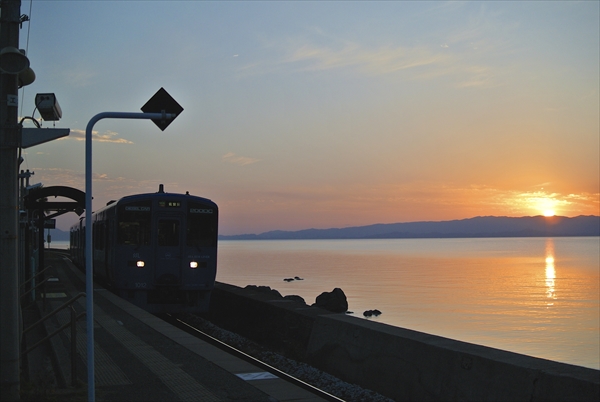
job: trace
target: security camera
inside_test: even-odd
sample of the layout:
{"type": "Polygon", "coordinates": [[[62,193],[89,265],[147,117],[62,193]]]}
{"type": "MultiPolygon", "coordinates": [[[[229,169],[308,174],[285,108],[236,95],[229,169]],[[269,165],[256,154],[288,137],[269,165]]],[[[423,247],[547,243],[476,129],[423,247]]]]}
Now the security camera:
{"type": "Polygon", "coordinates": [[[43,120],[48,121],[58,121],[62,116],[62,111],[59,105],[54,93],[41,93],[36,95],[35,99],[35,103],[37,108],[38,109],[43,120]]]}

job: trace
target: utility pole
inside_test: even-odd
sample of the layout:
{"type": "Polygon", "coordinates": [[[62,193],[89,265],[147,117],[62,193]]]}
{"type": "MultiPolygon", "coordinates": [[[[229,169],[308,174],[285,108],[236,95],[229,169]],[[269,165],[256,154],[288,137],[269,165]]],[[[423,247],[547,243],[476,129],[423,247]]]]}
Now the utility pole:
{"type": "MultiPolygon", "coordinates": [[[[14,401],[20,399],[20,313],[18,285],[18,159],[17,151],[20,139],[20,131],[18,121],[18,75],[0,70],[0,77],[0,313],[0,377],[1,381],[0,396],[1,401],[14,401]]],[[[5,60],[5,48],[19,49],[20,12],[21,0],[1,0],[0,5],[0,56],[5,60]]]]}

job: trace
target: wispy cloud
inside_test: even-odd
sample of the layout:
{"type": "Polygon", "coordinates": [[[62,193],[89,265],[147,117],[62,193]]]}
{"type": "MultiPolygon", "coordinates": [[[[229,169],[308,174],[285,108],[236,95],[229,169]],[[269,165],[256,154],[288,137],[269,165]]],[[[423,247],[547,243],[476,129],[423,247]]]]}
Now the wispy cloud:
{"type": "Polygon", "coordinates": [[[313,45],[304,45],[292,52],[286,62],[306,62],[305,70],[322,70],[347,67],[355,67],[364,72],[375,74],[388,74],[400,71],[430,66],[447,64],[450,60],[449,56],[442,53],[435,53],[425,48],[393,47],[383,47],[376,49],[367,49],[355,43],[351,43],[338,50],[326,47],[320,47],[313,45]]]}
{"type": "Polygon", "coordinates": [[[77,87],[86,87],[92,84],[95,78],[98,74],[95,72],[81,68],[72,68],[74,69],[67,70],[62,73],[64,81],[70,83],[70,85],[77,87]]]}
{"type": "MultiPolygon", "coordinates": [[[[92,178],[94,182],[98,182],[98,185],[103,186],[99,192],[103,194],[98,198],[107,197],[120,197],[138,192],[146,192],[157,191],[159,180],[141,180],[130,177],[122,176],[112,176],[106,173],[92,173],[92,178]]],[[[62,185],[83,189],[85,184],[85,172],[83,171],[61,168],[48,168],[36,167],[31,170],[35,171],[35,179],[41,181],[45,186],[62,185]]],[[[175,186],[175,184],[169,183],[169,185],[175,186]]]]}
{"type": "Polygon", "coordinates": [[[225,162],[233,164],[241,165],[242,166],[252,164],[260,161],[260,159],[258,159],[236,155],[235,153],[230,152],[222,156],[222,160],[225,162]]]}
{"type": "MultiPolygon", "coordinates": [[[[100,133],[97,131],[92,131],[92,141],[103,142],[115,143],[122,144],[133,144],[133,142],[129,140],[122,138],[118,138],[119,133],[112,131],[105,131],[104,133],[100,133]]],[[[84,130],[76,129],[71,129],[70,135],[63,139],[71,139],[80,141],[85,140],[86,134],[84,130]]]]}
{"type": "Polygon", "coordinates": [[[341,49],[308,44],[304,44],[291,51],[285,62],[290,63],[301,64],[300,71],[318,71],[349,68],[354,69],[362,74],[375,75],[400,75],[406,79],[429,80],[441,77],[449,77],[451,85],[459,88],[485,88],[497,86],[495,74],[490,66],[468,62],[458,54],[448,52],[448,44],[443,45],[438,48],[431,48],[424,46],[406,47],[398,46],[394,47],[388,46],[372,49],[367,48],[355,43],[345,45],[341,49]]]}
{"type": "MultiPolygon", "coordinates": [[[[472,48],[461,43],[454,50],[454,45],[459,38],[429,45],[423,44],[410,46],[388,44],[375,47],[360,43],[329,37],[325,34],[312,31],[310,37],[299,37],[276,41],[265,41],[264,47],[275,53],[271,59],[254,60],[239,68],[238,72],[242,77],[257,74],[271,74],[277,71],[308,72],[333,71],[345,70],[364,75],[398,77],[403,80],[431,80],[447,76],[449,85],[459,88],[485,88],[498,86],[498,72],[482,61],[482,51],[475,55],[472,48]]],[[[469,38],[478,32],[468,34],[469,38]]]]}

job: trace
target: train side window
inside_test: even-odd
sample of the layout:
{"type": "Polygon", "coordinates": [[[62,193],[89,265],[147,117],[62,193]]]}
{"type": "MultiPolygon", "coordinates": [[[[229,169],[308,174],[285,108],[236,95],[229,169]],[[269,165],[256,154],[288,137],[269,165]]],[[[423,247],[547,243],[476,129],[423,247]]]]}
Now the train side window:
{"type": "Polygon", "coordinates": [[[180,223],[179,220],[169,219],[165,219],[163,220],[159,220],[158,225],[158,246],[179,246],[179,227],[180,223]]]}
{"type": "Polygon", "coordinates": [[[105,232],[106,226],[104,221],[98,221],[93,223],[93,241],[95,250],[104,250],[105,246],[105,232]]]}

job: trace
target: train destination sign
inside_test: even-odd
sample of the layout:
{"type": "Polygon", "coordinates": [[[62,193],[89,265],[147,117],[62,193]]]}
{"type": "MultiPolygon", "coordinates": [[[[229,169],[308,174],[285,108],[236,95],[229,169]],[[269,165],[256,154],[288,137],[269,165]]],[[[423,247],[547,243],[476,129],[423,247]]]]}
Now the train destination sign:
{"type": "Polygon", "coordinates": [[[181,202],[175,201],[158,201],[158,203],[159,207],[164,208],[164,207],[169,208],[177,208],[181,207],[181,202]]]}
{"type": "Polygon", "coordinates": [[[152,211],[150,207],[142,206],[125,206],[125,211],[135,211],[148,212],[152,211]]]}
{"type": "Polygon", "coordinates": [[[212,209],[206,209],[190,208],[190,213],[210,214],[214,213],[212,209]]]}

